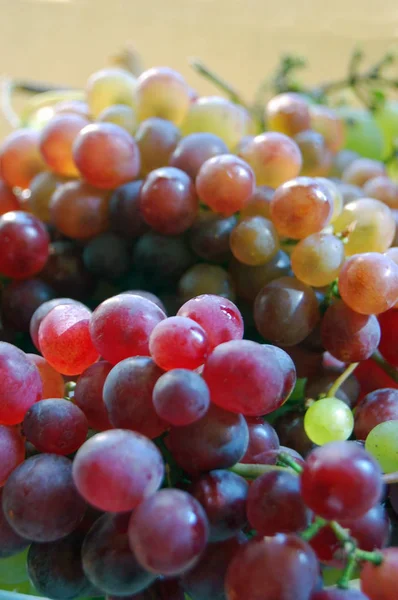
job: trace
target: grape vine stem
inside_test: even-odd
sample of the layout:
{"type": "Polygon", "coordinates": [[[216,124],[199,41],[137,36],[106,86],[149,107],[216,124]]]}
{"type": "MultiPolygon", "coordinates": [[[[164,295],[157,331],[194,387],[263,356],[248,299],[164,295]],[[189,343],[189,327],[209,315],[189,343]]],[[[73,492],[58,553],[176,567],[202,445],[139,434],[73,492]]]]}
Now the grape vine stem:
{"type": "Polygon", "coordinates": [[[392,365],[383,357],[379,351],[377,351],[372,354],[371,358],[398,384],[398,369],[392,365]]]}
{"type": "Polygon", "coordinates": [[[198,59],[192,58],[190,62],[191,67],[199,74],[212,83],[221,90],[228,96],[231,101],[242,106],[249,111],[251,110],[240,94],[227,82],[212,70],[208,68],[205,64],[198,59]]]}
{"type": "Polygon", "coordinates": [[[336,393],[341,386],[350,376],[354,371],[358,365],[360,363],[356,362],[358,363],[351,363],[344,371],[335,381],[331,387],[326,395],[326,397],[335,397],[336,393]]]}

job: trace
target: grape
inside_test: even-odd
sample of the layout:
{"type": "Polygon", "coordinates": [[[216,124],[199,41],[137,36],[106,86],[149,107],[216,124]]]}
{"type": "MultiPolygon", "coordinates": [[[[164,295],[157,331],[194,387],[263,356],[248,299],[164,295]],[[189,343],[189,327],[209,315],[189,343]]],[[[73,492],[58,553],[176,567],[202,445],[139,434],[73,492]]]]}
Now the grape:
{"type": "Polygon", "coordinates": [[[266,473],[256,479],[250,486],[247,501],[247,515],[251,527],[256,530],[259,536],[270,536],[280,533],[294,533],[306,529],[310,521],[310,512],[305,505],[300,494],[300,482],[298,476],[287,471],[275,471],[266,473]]]}
{"type": "Polygon", "coordinates": [[[334,154],[330,176],[332,176],[335,178],[341,178],[342,174],[347,166],[359,157],[358,153],[352,150],[347,149],[343,149],[334,154]]]}
{"type": "Polygon", "coordinates": [[[93,294],[97,282],[84,266],[82,255],[82,247],[69,240],[61,240],[52,243],[50,247],[50,255],[44,268],[40,274],[40,278],[53,287],[59,296],[63,296],[67,295],[69,299],[83,299],[93,294]]]}
{"type": "Polygon", "coordinates": [[[317,287],[322,287],[329,284],[336,279],[345,260],[345,250],[343,242],[335,236],[327,233],[315,233],[303,239],[295,246],[291,255],[292,269],[296,277],[305,284],[317,287]]]}
{"type": "Polygon", "coordinates": [[[398,419],[393,420],[384,420],[373,428],[366,437],[365,447],[372,456],[376,458],[381,467],[385,473],[394,472],[398,470],[398,447],[397,443],[398,419]]]}
{"type": "Polygon", "coordinates": [[[269,220],[260,216],[243,218],[233,230],[230,237],[230,244],[233,255],[241,262],[253,266],[263,265],[273,258],[279,250],[279,240],[277,232],[272,222],[269,220]]]}
{"type": "Polygon", "coordinates": [[[384,137],[384,156],[390,156],[393,146],[395,138],[398,136],[398,104],[396,100],[391,99],[387,100],[375,112],[374,116],[377,124],[380,128],[384,137]]]}
{"type": "Polygon", "coordinates": [[[137,120],[136,115],[132,107],[121,104],[115,104],[104,109],[98,116],[97,120],[100,122],[105,122],[112,123],[124,129],[131,135],[135,133],[137,126],[137,120]]]}
{"type": "Polygon", "coordinates": [[[159,297],[152,293],[144,290],[129,290],[121,293],[124,294],[129,294],[137,296],[139,296],[152,302],[155,304],[166,314],[166,309],[163,303],[159,297]]]}
{"type": "MultiPolygon", "coordinates": [[[[3,559],[16,555],[26,548],[30,542],[26,539],[19,536],[9,524],[4,515],[2,508],[2,501],[3,489],[0,487],[0,563],[3,563],[3,559]]],[[[1,575],[1,567],[0,570],[0,581],[3,583],[1,575]]]]}
{"type": "Polygon", "coordinates": [[[249,217],[259,216],[270,220],[270,204],[274,193],[274,189],[270,187],[266,186],[258,186],[255,190],[249,201],[245,207],[240,212],[239,216],[240,220],[249,217]]]}
{"type": "Polygon", "coordinates": [[[169,165],[185,171],[194,181],[198,173],[202,164],[212,157],[222,154],[228,153],[228,148],[222,139],[211,133],[200,132],[198,133],[193,133],[181,139],[175,148],[170,158],[169,165]]]}
{"type": "Polygon", "coordinates": [[[276,190],[271,203],[271,218],[280,235],[295,239],[302,239],[311,234],[321,231],[330,221],[334,210],[332,197],[316,180],[306,177],[298,177],[282,185],[276,190]]]}
{"type": "Polygon", "coordinates": [[[229,150],[233,150],[237,145],[243,136],[249,133],[250,125],[250,116],[244,108],[224,98],[216,96],[211,96],[207,97],[200,97],[198,100],[191,104],[187,115],[182,125],[182,132],[184,136],[196,133],[209,133],[219,137],[225,143],[229,150]]]}
{"type": "Polygon", "coordinates": [[[239,156],[245,160],[253,169],[256,179],[257,185],[264,185],[275,188],[298,175],[301,169],[302,163],[302,158],[299,147],[295,141],[283,134],[275,132],[267,132],[250,139],[243,144],[239,152],[239,156]]]}
{"type": "Polygon", "coordinates": [[[306,434],[304,427],[304,413],[299,410],[294,410],[287,413],[278,418],[274,423],[275,430],[282,444],[291,448],[298,452],[304,456],[313,448],[313,444],[306,434]]]}
{"type": "Polygon", "coordinates": [[[335,181],[343,198],[343,204],[345,205],[355,200],[361,199],[364,197],[364,193],[362,189],[357,186],[339,181],[335,181]]]}
{"type": "Polygon", "coordinates": [[[191,474],[195,474],[216,469],[228,468],[238,462],[244,455],[248,446],[248,427],[243,416],[228,412],[212,404],[203,418],[187,426],[172,428],[168,440],[168,445],[176,462],[186,471],[191,474]]]}
{"type": "Polygon", "coordinates": [[[76,404],[83,412],[87,419],[89,427],[100,431],[107,430],[112,428],[103,399],[103,389],[105,381],[112,368],[111,364],[105,361],[99,361],[86,369],[78,378],[74,392],[74,400],[76,404]]]}
{"type": "Polygon", "coordinates": [[[28,278],[37,273],[42,269],[48,257],[49,251],[49,236],[44,226],[37,218],[22,211],[12,211],[5,214],[0,217],[0,273],[8,277],[20,279],[28,278]]]}
{"type": "Polygon", "coordinates": [[[141,565],[150,572],[169,576],[178,575],[193,567],[200,557],[206,545],[208,537],[208,524],[205,512],[197,500],[187,493],[176,489],[163,489],[141,503],[131,517],[128,533],[131,547],[141,565]]]}
{"type": "Polygon", "coordinates": [[[104,233],[89,241],[85,247],[83,253],[83,262],[88,271],[98,276],[111,280],[118,279],[129,271],[130,264],[129,247],[127,241],[119,237],[112,233],[104,233]]]}
{"type": "Polygon", "coordinates": [[[40,452],[45,452],[62,455],[69,455],[76,451],[85,442],[88,431],[88,426],[86,417],[79,407],[67,400],[59,398],[43,400],[34,404],[25,415],[23,423],[23,430],[27,440],[33,444],[40,452]]]}
{"type": "Polygon", "coordinates": [[[382,550],[382,557],[383,561],[381,565],[374,565],[369,562],[365,564],[360,574],[361,586],[361,590],[372,600],[394,600],[396,596],[397,584],[397,575],[398,549],[393,547],[382,550]]]}
{"type": "Polygon", "coordinates": [[[346,136],[344,123],[342,119],[335,110],[324,105],[316,104],[310,104],[308,108],[309,108],[311,128],[322,135],[324,137],[327,148],[334,153],[340,152],[344,145],[346,136]]]}
{"type": "Polygon", "coordinates": [[[32,316],[39,306],[53,298],[56,295],[54,289],[39,279],[27,279],[29,280],[14,281],[7,286],[4,290],[1,297],[1,306],[2,316],[6,324],[17,331],[28,333],[32,316]]]}
{"type": "Polygon", "coordinates": [[[18,199],[11,188],[7,186],[5,182],[0,179],[0,216],[8,212],[13,211],[18,211],[20,208],[20,204],[18,199]]]}
{"type": "Polygon", "coordinates": [[[135,95],[136,81],[132,74],[123,69],[115,68],[107,68],[93,73],[88,80],[86,88],[87,100],[90,110],[91,115],[95,118],[105,109],[115,104],[120,104],[130,106],[134,106],[135,102],[135,95]]]}
{"type": "MultiPolygon", "coordinates": [[[[378,318],[381,329],[381,339],[378,350],[388,362],[398,368],[398,361],[397,348],[395,342],[396,337],[395,336],[398,322],[397,318],[398,314],[396,311],[397,305],[394,305],[394,308],[381,314],[378,318]]],[[[398,264],[395,260],[392,252],[388,252],[387,255],[398,264]]],[[[398,247],[397,252],[393,254],[398,255],[398,247]]]]}
{"type": "Polygon", "coordinates": [[[41,356],[34,354],[26,354],[27,358],[36,366],[39,372],[43,388],[41,400],[51,398],[62,398],[64,395],[64,381],[62,376],[41,356]]]}
{"type": "MultiPolygon", "coordinates": [[[[65,180],[48,171],[44,171],[35,176],[30,185],[30,194],[28,200],[29,211],[36,217],[48,225],[51,221],[50,208],[51,199],[56,190],[65,180]]],[[[18,209],[9,209],[13,211],[18,209]]]]}
{"type": "Polygon", "coordinates": [[[326,519],[340,519],[351,520],[361,517],[379,501],[382,491],[382,480],[379,466],[369,453],[359,445],[353,442],[335,441],[315,449],[308,455],[301,477],[301,492],[304,500],[308,507],[320,516],[326,519]]]}
{"type": "MultiPolygon", "coordinates": [[[[331,223],[335,223],[334,222],[343,210],[343,195],[337,183],[330,180],[324,177],[316,177],[315,179],[318,184],[323,188],[327,195],[331,197],[333,205],[333,213],[331,219],[331,223]]],[[[359,195],[362,196],[362,193],[359,195]]]]}
{"type": "Polygon", "coordinates": [[[179,295],[185,303],[194,297],[203,295],[210,296],[220,296],[231,301],[235,300],[235,293],[232,281],[227,271],[218,265],[203,264],[199,263],[188,269],[181,279],[178,287],[179,295]]]}
{"type": "Polygon", "coordinates": [[[79,171],[87,183],[102,189],[113,189],[136,178],[140,169],[140,157],[137,145],[132,137],[122,128],[111,123],[90,124],[83,128],[77,136],[73,145],[73,159],[79,171]]]}
{"type": "Polygon", "coordinates": [[[90,117],[90,113],[88,105],[85,101],[81,100],[64,100],[56,103],[53,107],[54,113],[57,114],[70,113],[79,115],[88,118],[90,117]]]}
{"type": "Polygon", "coordinates": [[[298,94],[289,92],[279,94],[270,99],[266,106],[265,113],[265,119],[267,124],[267,128],[272,131],[278,131],[291,137],[300,132],[310,129],[310,117],[309,106],[305,98],[298,94]]]}
{"type": "Polygon", "coordinates": [[[181,136],[179,129],[171,122],[157,117],[153,117],[144,121],[139,125],[135,135],[135,139],[139,149],[141,158],[141,173],[144,177],[153,170],[164,166],[168,164],[169,160],[179,141],[181,136]]]}
{"type": "Polygon", "coordinates": [[[155,445],[147,438],[136,432],[117,429],[97,434],[89,439],[78,451],[73,463],[73,477],[80,494],[91,504],[95,507],[110,512],[122,512],[132,510],[145,498],[154,493],[159,487],[163,479],[164,469],[162,457],[155,445]]]}
{"type": "Polygon", "coordinates": [[[378,425],[387,421],[398,420],[398,390],[386,388],[373,391],[366,395],[358,404],[355,411],[355,422],[354,431],[357,438],[361,440],[366,440],[370,432],[378,425]]]}
{"type": "Polygon", "coordinates": [[[242,298],[252,303],[262,288],[271,281],[290,274],[290,263],[289,256],[284,252],[280,250],[275,254],[273,258],[264,265],[253,267],[241,263],[234,259],[230,262],[229,268],[234,283],[236,287],[237,295],[242,298]]]}
{"type": "Polygon", "coordinates": [[[309,600],[312,592],[315,588],[319,577],[319,567],[314,553],[308,543],[293,535],[280,534],[273,537],[264,537],[252,539],[236,553],[229,566],[227,573],[225,586],[228,600],[233,600],[243,598],[247,600],[273,600],[277,598],[282,600],[309,600]]]}
{"type": "Polygon", "coordinates": [[[338,115],[344,119],[346,125],[345,129],[346,135],[345,148],[357,152],[362,156],[377,160],[382,158],[384,142],[382,133],[377,125],[373,116],[369,111],[363,109],[347,106],[335,108],[338,115]]]}
{"type": "Polygon", "coordinates": [[[126,358],[133,356],[149,356],[149,337],[155,326],[166,317],[162,310],[152,302],[142,297],[129,294],[123,294],[108,299],[100,304],[93,313],[90,324],[90,333],[95,346],[103,358],[113,364],[117,363],[126,358]]]}
{"type": "Polygon", "coordinates": [[[181,579],[183,588],[189,595],[192,600],[225,600],[224,581],[228,566],[234,556],[241,546],[246,543],[245,535],[241,534],[233,538],[221,542],[209,544],[196,566],[183,575],[181,579]]]}
{"type": "Polygon", "coordinates": [[[395,232],[395,221],[392,213],[388,206],[377,200],[370,198],[362,198],[348,203],[334,223],[334,229],[336,233],[343,233],[348,232],[345,250],[347,257],[356,253],[369,252],[385,252],[390,246],[394,238],[395,232]]]}
{"type": "Polygon", "coordinates": [[[42,322],[45,316],[56,306],[63,304],[72,304],[84,306],[80,303],[70,298],[58,298],[44,302],[40,305],[33,314],[30,323],[30,334],[33,342],[36,348],[40,351],[38,335],[39,329],[42,322]]]}
{"type": "Polygon", "coordinates": [[[339,292],[344,302],[356,312],[367,315],[381,313],[389,309],[398,301],[398,266],[387,256],[372,252],[351,256],[343,266],[339,278],[339,292]]]}
{"type": "Polygon", "coordinates": [[[305,339],[315,327],[320,317],[318,302],[313,289],[293,277],[281,277],[270,282],[261,289],[256,298],[254,306],[254,316],[257,329],[266,340],[285,346],[294,346],[305,339]]]}
{"type": "Polygon", "coordinates": [[[72,462],[65,457],[52,454],[40,454],[29,458],[14,470],[8,479],[3,491],[3,509],[8,522],[19,535],[28,539],[39,542],[51,542],[66,536],[74,530],[82,519],[86,508],[85,502],[78,493],[74,485],[72,477],[72,462]]]}
{"type": "Polygon", "coordinates": [[[317,591],[311,596],[311,600],[368,600],[370,599],[359,591],[360,590],[352,589],[326,588],[317,591]]]}
{"type": "Polygon", "coordinates": [[[384,203],[392,209],[398,209],[398,184],[393,181],[384,175],[379,175],[367,181],[364,186],[364,195],[371,198],[374,198],[384,203]]]}
{"type": "Polygon", "coordinates": [[[305,430],[310,440],[316,444],[321,446],[330,442],[341,440],[347,440],[350,436],[353,430],[354,424],[354,419],[350,408],[346,403],[339,399],[334,397],[326,397],[315,402],[310,406],[305,415],[304,424],[305,430]]]}
{"type": "Polygon", "coordinates": [[[185,303],[178,311],[178,316],[190,318],[198,323],[206,332],[209,344],[209,349],[213,349],[220,344],[232,340],[238,340],[243,338],[244,327],[242,315],[236,305],[227,299],[210,294],[205,294],[193,298],[185,303]]]}
{"type": "Polygon", "coordinates": [[[177,316],[167,318],[157,324],[151,334],[149,340],[149,350],[152,357],[158,366],[167,371],[178,368],[183,369],[195,369],[204,363],[208,353],[208,342],[205,330],[196,322],[186,317],[177,316]]]}
{"type": "Polygon", "coordinates": [[[189,236],[189,240],[191,248],[195,254],[204,260],[223,264],[227,262],[231,255],[229,240],[230,240],[230,235],[236,225],[237,221],[235,216],[226,217],[224,218],[209,211],[202,211],[190,231],[189,236]]]}
{"type": "Polygon", "coordinates": [[[209,159],[202,165],[197,176],[195,185],[198,195],[202,202],[208,206],[215,212],[228,217],[245,207],[253,193],[255,189],[255,176],[250,166],[245,162],[239,158],[231,154],[222,154],[209,159]]]}
{"type": "Polygon", "coordinates": [[[202,476],[194,482],[189,491],[196,500],[203,506],[209,522],[209,538],[210,542],[217,542],[232,538],[242,529],[246,526],[247,522],[246,511],[246,502],[249,488],[248,484],[243,477],[231,472],[223,470],[214,470],[207,474],[202,476]]]}
{"type": "Polygon", "coordinates": [[[179,73],[167,67],[156,67],[143,72],[137,80],[136,95],[137,108],[140,121],[153,117],[159,117],[180,125],[183,121],[188,112],[190,105],[190,88],[179,73]]]}
{"type": "Polygon", "coordinates": [[[27,128],[13,131],[3,142],[0,148],[0,164],[1,176],[5,183],[10,187],[28,188],[30,183],[35,176],[46,168],[45,164],[39,150],[39,132],[27,128]]]}
{"type": "Polygon", "coordinates": [[[109,204],[109,217],[111,230],[120,235],[128,239],[135,238],[139,236],[145,232],[147,227],[142,217],[139,204],[140,193],[142,186],[142,181],[134,181],[125,184],[117,188],[112,194],[109,204]]]}
{"type": "Polygon", "coordinates": [[[2,457],[2,462],[0,466],[0,488],[7,480],[12,471],[21,463],[22,463],[25,457],[25,447],[23,438],[17,428],[0,425],[0,453],[2,457]]]}
{"type": "Polygon", "coordinates": [[[39,346],[43,356],[57,371],[65,375],[77,375],[81,373],[92,364],[98,360],[99,355],[90,337],[89,327],[91,311],[82,305],[75,304],[61,305],[55,307],[44,317],[39,328],[39,346]]]}
{"type": "Polygon", "coordinates": [[[120,362],[111,370],[106,379],[103,389],[103,397],[110,421],[113,426],[136,431],[150,438],[155,438],[162,434],[168,427],[167,423],[156,414],[152,399],[154,387],[163,372],[149,357],[139,356],[133,357],[120,362]]]}
{"type": "Polygon", "coordinates": [[[192,181],[185,172],[173,167],[164,167],[152,171],[145,180],[140,195],[140,211],[146,223],[157,232],[167,235],[176,235],[184,232],[192,225],[196,218],[198,210],[198,201],[192,181]]]}
{"type": "Polygon", "coordinates": [[[113,515],[109,514],[104,515],[95,522],[85,538],[82,550],[82,562],[84,571],[89,580],[102,591],[111,594],[119,594],[123,596],[139,592],[148,587],[154,581],[154,576],[139,565],[129,546],[128,529],[130,514],[113,515]]]}
{"type": "Polygon", "coordinates": [[[153,404],[157,414],[163,420],[175,426],[181,426],[188,425],[197,421],[204,416],[208,409],[210,404],[210,395],[208,387],[202,378],[197,373],[184,369],[173,369],[159,378],[156,382],[153,391],[153,404]]]}
{"type": "Polygon", "coordinates": [[[261,418],[253,417],[249,417],[246,419],[249,433],[249,442],[247,450],[240,462],[246,464],[255,464],[261,460],[261,456],[273,450],[279,451],[279,441],[278,436],[274,428],[268,423],[261,418]]]}
{"type": "Polygon", "coordinates": [[[353,310],[342,301],[340,300],[331,305],[326,311],[322,321],[321,328],[322,343],[327,351],[340,361],[350,363],[365,360],[371,356],[377,348],[380,340],[380,328],[377,319],[374,315],[369,315],[359,314],[353,310]]]}
{"type": "Polygon", "coordinates": [[[39,372],[36,366],[30,362],[28,358],[21,350],[10,344],[5,342],[0,342],[0,424],[11,425],[21,423],[27,410],[36,402],[41,399],[42,393],[42,384],[39,372]]]}
{"type": "Polygon", "coordinates": [[[210,355],[205,364],[203,376],[209,387],[212,402],[225,409],[249,416],[257,416],[270,413],[283,404],[286,399],[284,386],[288,375],[280,367],[278,356],[273,347],[246,340],[234,340],[219,345],[210,355]]]}
{"type": "Polygon", "coordinates": [[[173,281],[177,281],[192,264],[194,260],[185,240],[180,237],[161,235],[151,231],[143,235],[137,242],[133,251],[133,262],[137,271],[142,272],[145,276],[145,281],[151,281],[150,277],[154,278],[154,285],[164,281],[169,285],[173,281]]]}
{"type": "Polygon", "coordinates": [[[63,600],[71,600],[87,596],[97,595],[97,591],[86,577],[81,564],[81,550],[83,539],[81,533],[74,533],[61,540],[44,543],[33,543],[29,549],[27,562],[29,577],[39,594],[44,594],[54,599],[63,600]]]}
{"type": "Polygon", "coordinates": [[[325,175],[329,172],[332,162],[332,153],[326,146],[324,137],[319,133],[310,129],[301,132],[294,136],[294,140],[297,144],[300,150],[302,157],[302,162],[301,175],[313,177],[325,175]]]}
{"type": "Polygon", "coordinates": [[[109,198],[106,192],[96,189],[84,182],[80,181],[73,181],[65,184],[58,187],[53,196],[50,203],[50,209],[51,221],[58,231],[68,237],[85,240],[100,234],[108,229],[109,209],[109,198]]]}
{"type": "Polygon", "coordinates": [[[41,153],[46,163],[55,174],[67,177],[77,177],[79,173],[74,161],[72,151],[73,144],[77,136],[84,127],[88,124],[88,120],[84,117],[74,114],[62,114],[54,117],[48,122],[42,130],[40,135],[39,146],[41,153]]]}
{"type": "Polygon", "coordinates": [[[385,166],[382,162],[365,158],[358,158],[348,165],[342,174],[342,180],[347,183],[363,187],[366,182],[375,177],[385,175],[385,166]]]}

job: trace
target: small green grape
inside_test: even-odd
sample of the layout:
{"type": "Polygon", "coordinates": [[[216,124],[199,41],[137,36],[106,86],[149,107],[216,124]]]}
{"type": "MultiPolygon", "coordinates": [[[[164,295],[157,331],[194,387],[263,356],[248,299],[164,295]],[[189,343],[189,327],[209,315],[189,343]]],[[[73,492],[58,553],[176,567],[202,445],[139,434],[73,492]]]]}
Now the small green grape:
{"type": "Polygon", "coordinates": [[[385,143],[383,135],[377,123],[370,113],[366,110],[349,107],[340,107],[335,109],[346,123],[346,137],[345,148],[358,152],[361,156],[378,160],[381,160],[383,156],[385,143]]]}
{"type": "Polygon", "coordinates": [[[398,470],[398,420],[392,420],[390,421],[382,422],[371,431],[366,439],[365,446],[369,453],[373,455],[379,463],[383,471],[386,473],[394,472],[398,470]]]}
{"type": "Polygon", "coordinates": [[[334,441],[343,441],[349,438],[353,430],[354,422],[353,415],[349,407],[342,401],[333,397],[328,397],[317,401],[309,407],[305,415],[304,422],[305,431],[312,442],[318,445],[322,445],[334,441]]]}
{"type": "Polygon", "coordinates": [[[384,153],[385,157],[390,155],[393,148],[394,140],[398,139],[398,101],[389,101],[375,113],[375,121],[380,128],[384,135],[385,140],[384,153]]]}

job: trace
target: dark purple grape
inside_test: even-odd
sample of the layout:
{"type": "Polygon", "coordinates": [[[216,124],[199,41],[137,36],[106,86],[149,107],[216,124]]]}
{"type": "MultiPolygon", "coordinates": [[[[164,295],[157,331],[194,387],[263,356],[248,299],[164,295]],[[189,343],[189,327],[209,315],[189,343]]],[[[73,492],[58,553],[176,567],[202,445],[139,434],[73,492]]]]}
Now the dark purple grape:
{"type": "Polygon", "coordinates": [[[120,278],[128,272],[130,265],[129,247],[126,240],[112,233],[104,233],[94,238],[88,242],[83,251],[83,261],[86,268],[89,272],[96,276],[111,280],[120,278]]]}
{"type": "Polygon", "coordinates": [[[3,318],[6,325],[20,332],[28,332],[31,319],[35,311],[44,303],[55,297],[55,293],[54,289],[39,279],[28,279],[30,280],[15,281],[8,285],[4,290],[1,297],[1,309],[3,318]]]}
{"type": "Polygon", "coordinates": [[[289,447],[295,450],[300,454],[304,456],[313,448],[313,444],[306,434],[304,427],[304,411],[294,410],[296,411],[290,411],[280,417],[274,422],[274,426],[279,437],[280,442],[285,446],[289,447]]]}
{"type": "Polygon", "coordinates": [[[128,239],[136,238],[143,234],[149,228],[143,221],[139,205],[139,198],[142,185],[142,181],[132,181],[121,186],[115,190],[112,194],[109,205],[109,217],[111,230],[120,235],[128,239]]]}
{"type": "Polygon", "coordinates": [[[189,232],[189,239],[191,248],[195,254],[206,261],[218,263],[225,263],[232,257],[229,242],[231,232],[235,227],[238,219],[234,216],[224,218],[209,211],[201,213],[189,232]]]}
{"type": "Polygon", "coordinates": [[[19,553],[29,545],[30,541],[18,535],[10,525],[5,517],[2,507],[3,488],[0,488],[0,559],[6,558],[19,553]]]}
{"type": "Polygon", "coordinates": [[[147,276],[155,277],[157,282],[176,282],[194,262],[194,258],[186,243],[183,238],[172,236],[164,236],[154,232],[150,232],[140,237],[134,248],[133,255],[133,264],[137,271],[147,276]]]}
{"type": "Polygon", "coordinates": [[[272,450],[279,450],[279,441],[278,436],[274,428],[260,417],[247,417],[246,419],[249,431],[249,444],[246,452],[240,462],[248,464],[255,464],[260,461],[260,456],[272,450]]]}

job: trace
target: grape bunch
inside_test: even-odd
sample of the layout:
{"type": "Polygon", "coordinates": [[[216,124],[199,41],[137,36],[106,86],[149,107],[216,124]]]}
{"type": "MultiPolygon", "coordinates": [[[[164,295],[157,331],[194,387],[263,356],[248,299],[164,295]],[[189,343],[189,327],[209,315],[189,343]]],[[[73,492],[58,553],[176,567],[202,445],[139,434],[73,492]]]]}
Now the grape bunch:
{"type": "Polygon", "coordinates": [[[91,74],[84,93],[44,104],[1,143],[0,158],[0,588],[62,600],[94,598],[141,600],[396,600],[398,581],[398,274],[398,188],[389,161],[398,114],[392,101],[384,111],[391,121],[380,155],[376,155],[371,133],[386,130],[366,111],[327,106],[298,91],[275,94],[258,112],[222,96],[199,97],[181,75],[169,67],[152,68],[137,76],[114,66],[91,74]]]}

